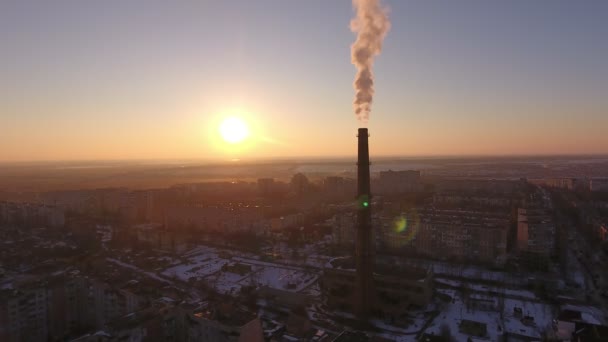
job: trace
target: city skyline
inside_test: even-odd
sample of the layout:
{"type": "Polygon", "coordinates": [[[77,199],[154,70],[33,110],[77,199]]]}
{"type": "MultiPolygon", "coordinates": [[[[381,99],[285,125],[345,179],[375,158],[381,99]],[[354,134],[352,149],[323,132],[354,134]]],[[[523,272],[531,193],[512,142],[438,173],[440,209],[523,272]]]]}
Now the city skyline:
{"type": "MultiPolygon", "coordinates": [[[[176,5],[159,2],[86,4],[62,1],[5,3],[0,5],[0,41],[3,47],[0,75],[0,161],[164,159],[267,159],[277,157],[308,157],[355,156],[352,144],[359,123],[352,111],[354,67],[350,61],[350,46],[356,37],[348,27],[353,14],[350,1],[328,3],[321,1],[294,4],[275,1],[186,2],[176,5]],[[239,117],[250,127],[245,140],[220,138],[219,128],[227,117],[239,117]]],[[[468,1],[459,3],[387,1],[392,26],[375,64],[376,92],[368,126],[371,134],[370,153],[375,156],[530,155],[608,154],[608,136],[602,133],[608,122],[608,101],[603,94],[608,87],[607,3],[599,1],[577,3],[562,1],[491,3],[468,1]]]]}

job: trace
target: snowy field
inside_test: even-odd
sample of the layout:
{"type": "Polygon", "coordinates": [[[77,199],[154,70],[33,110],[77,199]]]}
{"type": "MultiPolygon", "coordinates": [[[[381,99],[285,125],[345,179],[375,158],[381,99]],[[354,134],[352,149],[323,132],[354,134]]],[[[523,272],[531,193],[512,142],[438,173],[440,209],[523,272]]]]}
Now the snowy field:
{"type": "Polygon", "coordinates": [[[534,303],[526,301],[510,299],[505,299],[504,304],[504,326],[505,332],[516,334],[521,334],[540,338],[545,331],[551,330],[552,321],[557,315],[557,313],[550,305],[541,303],[534,303]],[[533,317],[534,321],[528,324],[523,324],[521,318],[516,316],[515,311],[516,308],[520,308],[523,316],[533,317]]]}
{"type": "Polygon", "coordinates": [[[277,267],[263,267],[256,271],[255,277],[257,280],[258,285],[268,286],[268,287],[296,292],[300,291],[318,279],[318,275],[293,269],[288,269],[277,267]]]}
{"type": "MultiPolygon", "coordinates": [[[[540,338],[544,332],[551,328],[552,320],[557,313],[550,305],[524,300],[505,298],[500,305],[496,299],[495,303],[500,307],[496,309],[484,309],[474,308],[470,301],[468,306],[456,290],[441,290],[439,291],[452,297],[452,302],[447,303],[442,309],[440,314],[436,317],[425,331],[439,336],[442,330],[442,326],[446,326],[457,341],[465,341],[470,336],[460,331],[460,326],[464,319],[485,324],[487,333],[485,337],[478,337],[478,340],[497,341],[504,332],[536,338],[540,338]],[[529,320],[521,320],[528,315],[529,320]]],[[[483,299],[492,303],[494,296],[471,295],[472,300],[483,299]]]]}
{"type": "Polygon", "coordinates": [[[227,259],[220,258],[218,254],[213,249],[208,248],[206,249],[202,249],[199,254],[192,255],[188,257],[187,262],[171,267],[162,272],[162,275],[173,278],[174,277],[186,282],[191,278],[203,278],[220,271],[223,266],[228,263],[227,259]]]}
{"type": "MultiPolygon", "coordinates": [[[[162,272],[163,276],[187,281],[193,278],[205,281],[219,292],[224,293],[237,293],[242,286],[265,286],[288,291],[299,292],[314,284],[318,278],[318,272],[304,267],[280,264],[259,260],[254,256],[246,254],[223,251],[210,247],[199,246],[183,255],[184,262],[171,266],[162,272]],[[238,254],[238,257],[231,254],[238,254]]],[[[325,262],[323,259],[315,262],[325,262]]]]}

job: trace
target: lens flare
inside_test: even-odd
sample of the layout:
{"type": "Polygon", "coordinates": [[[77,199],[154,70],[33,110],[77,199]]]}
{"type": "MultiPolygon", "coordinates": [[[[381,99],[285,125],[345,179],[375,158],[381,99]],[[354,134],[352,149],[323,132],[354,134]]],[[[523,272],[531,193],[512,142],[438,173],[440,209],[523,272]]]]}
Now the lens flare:
{"type": "Polygon", "coordinates": [[[395,233],[393,243],[401,247],[407,245],[414,240],[419,230],[420,221],[418,216],[414,210],[406,215],[402,215],[398,216],[394,219],[392,224],[392,228],[395,233]]]}
{"type": "Polygon", "coordinates": [[[359,208],[366,208],[370,206],[369,196],[365,195],[362,195],[357,198],[357,204],[359,208]]]}
{"type": "Polygon", "coordinates": [[[407,225],[407,219],[404,217],[400,217],[396,218],[394,223],[395,225],[395,230],[397,233],[401,233],[402,232],[406,229],[407,225]]]}

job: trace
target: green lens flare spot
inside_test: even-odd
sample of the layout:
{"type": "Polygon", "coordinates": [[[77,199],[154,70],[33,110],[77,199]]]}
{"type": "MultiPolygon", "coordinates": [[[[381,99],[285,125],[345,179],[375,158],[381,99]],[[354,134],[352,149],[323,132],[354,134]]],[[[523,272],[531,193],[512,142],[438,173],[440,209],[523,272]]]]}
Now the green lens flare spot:
{"type": "Polygon", "coordinates": [[[370,207],[370,197],[367,195],[360,195],[357,199],[357,200],[356,204],[358,209],[366,208],[370,207]]]}

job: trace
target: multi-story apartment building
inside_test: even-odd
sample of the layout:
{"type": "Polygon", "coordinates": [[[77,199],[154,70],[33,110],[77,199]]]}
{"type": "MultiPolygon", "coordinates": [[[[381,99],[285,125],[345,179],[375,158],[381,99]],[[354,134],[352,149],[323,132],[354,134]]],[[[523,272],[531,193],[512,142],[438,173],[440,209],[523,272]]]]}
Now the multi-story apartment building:
{"type": "Polygon", "coordinates": [[[91,312],[94,308],[88,299],[88,279],[83,277],[74,277],[61,275],[47,279],[46,283],[46,287],[48,302],[48,313],[49,337],[54,340],[60,340],[74,331],[83,330],[93,327],[91,312]]]}
{"type": "Polygon", "coordinates": [[[608,178],[594,178],[589,181],[590,183],[590,189],[591,191],[604,192],[608,192],[608,178]]]}
{"type": "Polygon", "coordinates": [[[259,194],[263,196],[267,196],[272,194],[276,191],[277,185],[277,184],[273,178],[261,178],[257,180],[257,189],[259,194]]]}
{"type": "Polygon", "coordinates": [[[108,322],[118,317],[138,310],[143,306],[144,300],[129,290],[124,288],[116,288],[109,284],[100,281],[92,280],[89,284],[89,299],[93,301],[94,315],[94,327],[101,328],[108,322]]]}
{"type": "Polygon", "coordinates": [[[323,179],[322,188],[326,195],[331,198],[344,196],[351,198],[355,196],[356,190],[356,183],[354,179],[337,176],[330,176],[323,179]]]}
{"type": "Polygon", "coordinates": [[[385,219],[381,227],[379,240],[381,247],[393,252],[407,251],[435,258],[451,258],[461,260],[470,260],[485,263],[502,263],[506,259],[507,247],[507,239],[510,223],[509,213],[499,212],[488,212],[459,210],[419,209],[413,209],[399,217],[385,219]]]}
{"type": "Polygon", "coordinates": [[[486,179],[446,179],[439,182],[436,187],[437,192],[442,193],[448,192],[465,193],[490,194],[496,195],[503,194],[512,194],[522,189],[522,188],[525,183],[520,180],[508,180],[486,179]]]}
{"type": "Polygon", "coordinates": [[[55,206],[47,205],[36,203],[24,203],[0,202],[0,224],[5,224],[19,226],[38,226],[59,227],[63,227],[65,223],[65,217],[63,209],[55,206]]]}
{"type": "MultiPolygon", "coordinates": [[[[332,220],[332,239],[333,243],[336,247],[348,249],[353,249],[356,236],[356,230],[355,228],[357,220],[357,215],[353,212],[343,212],[335,215],[332,220]]],[[[372,237],[376,244],[379,244],[378,238],[380,233],[378,231],[383,221],[382,221],[381,217],[376,215],[372,217],[372,225],[374,228],[372,232],[372,237]]]]}
{"type": "Polygon", "coordinates": [[[508,208],[516,201],[511,195],[488,195],[452,192],[441,192],[443,193],[438,193],[433,196],[433,203],[438,206],[468,207],[466,208],[475,207],[499,207],[508,208]]]}
{"type": "Polygon", "coordinates": [[[247,207],[199,206],[176,206],[168,209],[166,219],[166,224],[168,227],[181,226],[190,226],[196,229],[211,232],[216,231],[229,232],[253,230],[264,225],[263,212],[263,208],[253,206],[247,207]]]}
{"type": "Polygon", "coordinates": [[[86,277],[61,274],[52,276],[38,277],[29,277],[14,283],[16,290],[10,289],[0,290],[0,341],[34,341],[61,340],[75,332],[102,328],[110,321],[127,314],[142,309],[146,303],[144,299],[135,293],[129,284],[119,288],[100,281],[90,279],[86,277]]]}
{"type": "Polygon", "coordinates": [[[149,223],[145,224],[141,224],[132,226],[132,230],[136,236],[138,244],[170,252],[180,253],[186,250],[190,246],[189,241],[189,233],[186,231],[178,229],[167,229],[167,227],[162,224],[156,223],[149,223]]]}
{"type": "Polygon", "coordinates": [[[420,176],[420,171],[409,170],[401,171],[395,171],[389,170],[387,171],[381,171],[378,179],[374,181],[374,192],[380,194],[388,194],[410,192],[417,192],[423,189],[420,176]]]}
{"type": "Polygon", "coordinates": [[[332,228],[332,239],[334,244],[341,247],[354,246],[355,234],[356,214],[352,212],[348,212],[335,215],[333,219],[332,228]]]}
{"type": "Polygon", "coordinates": [[[0,290],[0,341],[12,342],[27,341],[46,341],[48,336],[49,328],[47,322],[48,305],[46,288],[38,284],[32,283],[24,286],[19,290],[0,290]]]}
{"type": "Polygon", "coordinates": [[[547,259],[554,255],[556,251],[556,225],[551,215],[545,209],[533,209],[519,208],[517,218],[517,249],[520,254],[536,258],[547,259]]]}

